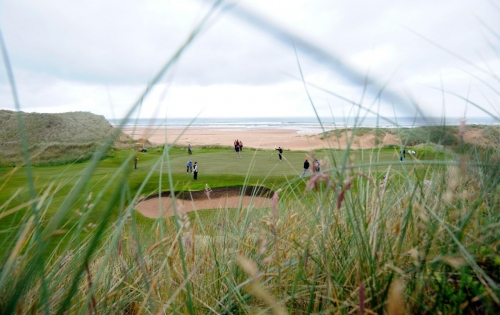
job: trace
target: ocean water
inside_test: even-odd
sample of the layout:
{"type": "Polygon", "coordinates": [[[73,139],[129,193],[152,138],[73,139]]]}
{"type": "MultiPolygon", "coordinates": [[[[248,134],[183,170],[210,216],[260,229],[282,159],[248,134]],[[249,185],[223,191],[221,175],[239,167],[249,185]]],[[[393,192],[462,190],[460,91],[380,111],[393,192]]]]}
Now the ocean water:
{"type": "MultiPolygon", "coordinates": [[[[461,118],[449,118],[433,117],[425,119],[412,117],[405,117],[389,118],[385,119],[381,117],[367,117],[358,119],[351,117],[321,118],[319,121],[317,117],[239,117],[237,118],[199,118],[194,120],[191,118],[169,118],[160,120],[153,118],[130,119],[124,123],[125,127],[135,126],[139,127],[150,126],[185,127],[193,128],[200,127],[209,127],[220,130],[229,129],[242,129],[246,130],[259,129],[292,129],[297,130],[301,133],[317,132],[323,128],[327,130],[338,128],[367,127],[375,127],[388,128],[444,125],[459,125],[461,118]]],[[[500,122],[491,117],[468,117],[465,124],[472,125],[500,125],[500,122]]],[[[117,119],[107,119],[111,124],[117,126],[121,124],[123,120],[117,119]]]]}

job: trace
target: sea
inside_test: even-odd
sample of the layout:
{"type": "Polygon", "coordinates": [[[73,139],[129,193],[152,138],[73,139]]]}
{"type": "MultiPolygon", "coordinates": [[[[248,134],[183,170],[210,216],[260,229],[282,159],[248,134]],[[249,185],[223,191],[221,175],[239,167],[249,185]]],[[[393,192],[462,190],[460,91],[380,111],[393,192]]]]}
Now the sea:
{"type": "MultiPolygon", "coordinates": [[[[300,133],[314,133],[320,130],[331,130],[341,128],[366,127],[395,128],[408,128],[424,126],[433,126],[440,125],[455,126],[460,124],[461,118],[457,117],[452,118],[432,117],[425,118],[405,117],[388,118],[380,117],[360,117],[356,118],[350,117],[326,117],[322,118],[314,117],[236,117],[231,118],[226,117],[222,118],[169,118],[165,119],[149,118],[144,118],[128,119],[124,124],[122,119],[107,119],[112,125],[117,126],[123,123],[123,127],[130,127],[134,126],[139,127],[175,127],[179,128],[186,127],[192,128],[203,127],[208,127],[218,130],[232,130],[237,129],[242,130],[275,129],[289,129],[296,130],[300,133]]],[[[500,125],[500,119],[491,117],[466,117],[466,125],[500,125]]]]}

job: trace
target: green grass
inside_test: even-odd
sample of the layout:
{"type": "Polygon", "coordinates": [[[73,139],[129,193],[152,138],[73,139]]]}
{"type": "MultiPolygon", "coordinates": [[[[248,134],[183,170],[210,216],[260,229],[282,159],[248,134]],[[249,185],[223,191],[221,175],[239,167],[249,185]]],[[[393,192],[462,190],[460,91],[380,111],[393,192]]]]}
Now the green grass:
{"type": "MultiPolygon", "coordinates": [[[[92,161],[61,166],[32,167],[35,195],[41,198],[35,209],[25,206],[0,220],[2,265],[13,277],[2,279],[5,301],[18,301],[14,304],[0,304],[5,311],[11,308],[63,310],[73,313],[95,308],[104,313],[150,311],[209,313],[243,313],[266,309],[299,313],[320,312],[348,313],[356,310],[363,286],[366,307],[379,312],[392,303],[394,286],[403,286],[396,300],[404,299],[405,307],[419,313],[494,310],[496,306],[499,234],[494,227],[499,220],[497,191],[500,187],[494,167],[499,155],[497,148],[482,148],[466,145],[447,148],[429,144],[417,147],[415,156],[408,155],[404,163],[399,162],[399,147],[364,150],[321,150],[313,153],[322,163],[322,177],[310,191],[305,186],[313,177],[301,178],[303,159],[312,152],[285,151],[282,163],[272,151],[246,149],[238,160],[232,148],[198,148],[192,156],[181,147],[152,147],[145,153],[113,148],[97,164],[72,203],[65,203],[92,166],[92,161]],[[166,190],[175,191],[202,190],[206,183],[212,188],[249,185],[262,185],[279,191],[280,200],[275,207],[260,209],[217,209],[188,213],[166,219],[152,220],[132,211],[134,202],[142,196],[166,190]],[[199,181],[194,181],[184,168],[188,158],[199,163],[199,181]],[[49,222],[60,215],[61,220],[52,229],[49,222]],[[133,169],[133,156],[139,157],[137,170],[133,169]],[[30,225],[35,215],[39,215],[37,225],[30,225]],[[43,295],[56,297],[47,303],[43,295]],[[90,292],[87,279],[93,279],[90,292]],[[5,290],[13,286],[22,290],[5,290]],[[33,275],[25,278],[18,273],[33,275]]],[[[0,216],[31,200],[25,168],[1,168],[0,216]]]]}
{"type": "MultiPolygon", "coordinates": [[[[277,155],[272,151],[246,149],[242,154],[243,159],[236,159],[234,151],[230,148],[197,149],[195,155],[187,155],[183,148],[175,147],[169,149],[169,167],[155,164],[162,159],[163,147],[155,147],[145,153],[122,149],[114,149],[107,153],[109,157],[101,161],[86,184],[84,190],[71,206],[72,210],[64,218],[61,229],[69,229],[82,222],[78,213],[84,212],[87,196],[103,194],[94,204],[94,209],[100,209],[110,202],[110,195],[117,187],[116,183],[109,181],[128,157],[134,154],[139,158],[137,170],[132,170],[133,164],[129,161],[127,167],[131,169],[127,177],[127,190],[132,195],[141,189],[141,196],[157,193],[161,190],[181,191],[203,190],[207,183],[211,188],[250,185],[263,185],[272,189],[277,189],[292,180],[297,181],[292,188],[298,192],[305,188],[305,181],[296,179],[302,172],[303,159],[311,152],[301,152],[285,151],[283,162],[279,162],[277,155]],[[191,174],[187,174],[185,165],[188,159],[199,162],[199,181],[194,181],[191,174]],[[171,176],[173,188],[167,180],[167,176],[171,176]],[[151,171],[150,179],[145,180],[151,171]]],[[[33,168],[34,183],[37,188],[36,195],[41,196],[51,184],[49,204],[41,221],[42,227],[60,207],[88,167],[88,163],[78,163],[62,166],[46,166],[33,168]]],[[[0,204],[5,205],[4,212],[31,200],[26,175],[24,169],[0,168],[0,178],[3,186],[0,192],[0,204]]],[[[352,151],[348,157],[354,164],[365,165],[356,169],[375,173],[376,177],[386,170],[389,165],[376,166],[375,162],[391,164],[398,160],[398,151],[394,149],[366,150],[352,151]]],[[[17,233],[17,228],[23,224],[28,208],[0,220],[0,230],[4,236],[0,246],[0,251],[4,253],[13,246],[8,240],[17,233]]],[[[331,168],[343,158],[346,152],[339,150],[316,151],[316,157],[326,165],[328,160],[331,168]]],[[[84,225],[95,224],[103,218],[100,210],[86,211],[84,225]]],[[[51,239],[46,253],[60,245],[62,239],[64,244],[70,237],[57,236],[51,239]]],[[[118,218],[120,205],[115,205],[109,221],[114,221],[118,218]]],[[[403,169],[398,164],[392,167],[394,171],[403,169]]],[[[417,169],[423,166],[412,165],[408,167],[417,169]]]]}
{"type": "MultiPolygon", "coordinates": [[[[207,183],[212,188],[220,187],[261,184],[270,187],[282,187],[288,180],[298,177],[302,172],[302,162],[309,152],[300,152],[284,151],[284,162],[279,162],[277,155],[272,151],[267,151],[246,149],[242,154],[243,159],[236,159],[233,149],[227,148],[197,149],[195,155],[187,155],[183,148],[172,148],[169,152],[169,168],[154,164],[162,158],[163,147],[152,148],[145,153],[122,149],[114,149],[108,153],[109,157],[99,162],[89,181],[86,185],[85,194],[101,192],[107,184],[109,179],[132,153],[139,158],[137,170],[131,170],[127,180],[130,190],[134,192],[144,183],[143,194],[151,194],[159,189],[158,182],[161,175],[163,179],[163,186],[165,190],[198,190],[203,189],[207,183]],[[191,174],[186,174],[186,163],[188,159],[199,162],[199,182],[193,181],[191,174]],[[174,185],[172,189],[166,181],[166,175],[171,175],[174,185]],[[152,174],[148,181],[143,181],[151,170],[152,174]]],[[[66,197],[87,167],[89,163],[77,163],[61,166],[46,166],[33,168],[33,175],[35,179],[35,185],[39,188],[37,195],[41,194],[48,185],[55,183],[64,183],[51,198],[51,206],[46,215],[49,215],[62,204],[66,197]]],[[[4,204],[19,190],[10,207],[30,200],[26,175],[24,169],[0,168],[0,178],[4,184],[0,196],[0,204],[4,204]]],[[[375,160],[379,162],[393,162],[398,160],[398,152],[394,149],[352,151],[349,157],[357,164],[365,164],[375,172],[383,172],[387,166],[376,167],[370,164],[375,160]]],[[[341,151],[317,151],[315,157],[323,161],[329,161],[340,160],[345,152],[341,151]]],[[[0,220],[0,228],[6,228],[14,223],[8,220],[0,220]]],[[[108,201],[105,195],[100,202],[104,203],[108,201]]],[[[97,220],[97,215],[92,215],[89,219],[97,220]]],[[[112,190],[116,188],[112,183],[108,190],[112,190]]],[[[132,169],[133,165],[130,161],[128,167],[132,169]]],[[[401,168],[397,165],[395,169],[401,168]]]]}
{"type": "MultiPolygon", "coordinates": [[[[437,185],[445,171],[453,153],[440,151],[439,147],[428,146],[419,150],[415,157],[409,156],[404,164],[399,162],[399,148],[393,147],[374,150],[327,150],[314,152],[315,156],[323,162],[323,169],[335,187],[326,186],[326,182],[320,182],[317,193],[304,191],[307,179],[300,178],[303,160],[310,152],[284,151],[284,162],[279,162],[276,154],[271,151],[245,149],[242,159],[237,159],[232,148],[197,148],[195,155],[187,155],[183,147],[172,147],[165,153],[163,147],[151,148],[145,153],[116,148],[107,153],[109,157],[99,162],[73,204],[65,205],[70,209],[48,239],[42,253],[55,280],[63,276],[57,270],[69,253],[75,267],[81,259],[93,261],[109,256],[119,241],[124,246],[131,246],[128,250],[122,249],[125,261],[129,261],[140,246],[147,252],[140,255],[160,255],[147,249],[166,237],[169,244],[175,244],[175,235],[168,231],[181,230],[188,221],[197,228],[191,242],[202,242],[203,247],[190,247],[195,251],[202,250],[202,256],[208,255],[217,261],[234,260],[234,253],[220,248],[235,249],[258,262],[266,257],[255,258],[256,249],[252,249],[260,234],[268,234],[267,228],[279,224],[268,209],[223,209],[191,213],[186,217],[170,218],[165,221],[150,220],[137,213],[130,218],[126,205],[132,204],[138,195],[146,195],[163,190],[201,190],[208,184],[211,188],[248,185],[262,185],[275,189],[282,188],[279,214],[281,225],[279,232],[268,236],[291,246],[286,251],[303,258],[303,250],[315,244],[307,251],[317,266],[310,271],[303,261],[292,259],[289,272],[316,273],[330,269],[324,264],[333,258],[321,258],[326,243],[316,243],[315,222],[333,225],[332,235],[321,236],[322,242],[331,242],[330,238],[335,236],[340,243],[331,248],[362,248],[354,233],[362,237],[367,226],[359,224],[358,217],[369,223],[371,214],[357,211],[364,208],[373,210],[373,200],[376,187],[384,183],[383,175],[388,171],[391,194],[387,196],[386,223],[400,217],[392,214],[391,203],[399,204],[403,201],[396,196],[403,196],[423,185],[424,180],[429,179],[437,185]],[[198,162],[200,171],[198,182],[193,181],[191,174],[186,174],[185,165],[188,159],[198,162]],[[347,184],[346,179],[350,184],[344,195],[343,205],[348,212],[338,213],[334,208],[347,184]],[[131,156],[139,157],[138,169],[134,171],[131,156]],[[121,225],[122,233],[116,234],[114,228],[121,225]],[[326,207],[325,212],[318,212],[317,207],[326,207]],[[82,257],[89,249],[92,256],[82,257]],[[301,234],[306,238],[295,238],[301,234]],[[313,258],[317,250],[319,257],[313,258]],[[95,234],[100,236],[92,241],[95,234]]],[[[36,167],[32,168],[37,197],[47,193],[40,222],[40,229],[46,229],[47,222],[56,215],[91,163],[86,162],[62,166],[36,167]]],[[[2,168],[0,172],[2,183],[0,204],[5,205],[4,212],[30,200],[24,169],[2,168]]],[[[15,248],[10,239],[15,239],[26,225],[30,209],[26,207],[0,220],[0,230],[5,237],[2,243],[3,263],[8,264],[7,255],[15,248]]],[[[242,305],[255,303],[251,290],[235,300],[226,294],[216,295],[218,288],[203,294],[206,303],[214,303],[227,310],[241,310],[242,305]]],[[[348,267],[364,254],[345,251],[343,259],[331,261],[348,267]]],[[[284,275],[282,280],[272,278],[280,284],[272,289],[275,294],[288,286],[296,287],[295,280],[284,275]]],[[[230,273],[236,282],[246,280],[246,274],[233,268],[220,268],[217,273],[230,273]]],[[[313,309],[324,308],[298,298],[295,307],[313,309]]],[[[19,253],[24,256],[36,253],[36,249],[27,246],[19,253]]],[[[126,264],[137,276],[142,277],[139,266],[126,264]]],[[[352,282],[352,277],[345,274],[338,280],[347,284],[352,282]]],[[[167,307],[172,311],[180,311],[184,302],[167,307]]],[[[107,271],[101,270],[100,280],[108,279],[107,271]]],[[[116,307],[123,309],[135,303],[125,302],[116,307]]],[[[90,267],[93,274],[101,269],[98,264],[90,267]]],[[[194,302],[193,307],[205,313],[204,308],[194,302]]],[[[155,266],[156,270],[167,272],[164,265],[155,266]]],[[[158,276],[157,281],[177,281],[158,276]]],[[[184,261],[182,265],[193,267],[191,261],[184,261]]],[[[128,299],[139,302],[132,294],[128,299]]],[[[112,311],[104,303],[103,310],[112,311]]],[[[242,288],[232,287],[237,293],[242,288]]],[[[204,271],[211,277],[218,276],[204,271]]],[[[184,253],[187,259],[192,254],[184,253]]],[[[391,235],[386,232],[381,237],[391,235]]],[[[69,277],[74,272],[67,271],[69,277]]]]}

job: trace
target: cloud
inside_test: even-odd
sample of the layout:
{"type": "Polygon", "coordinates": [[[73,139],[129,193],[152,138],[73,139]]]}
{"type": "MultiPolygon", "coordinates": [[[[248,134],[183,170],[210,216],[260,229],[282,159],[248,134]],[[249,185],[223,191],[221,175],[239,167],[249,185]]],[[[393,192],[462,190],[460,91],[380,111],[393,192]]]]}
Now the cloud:
{"type": "MultiPolygon", "coordinates": [[[[120,1],[74,1],[54,0],[41,2],[6,0],[0,3],[0,23],[15,73],[23,108],[51,112],[73,109],[94,111],[109,117],[124,113],[137,98],[150,80],[181,45],[209,8],[209,1],[149,1],[145,3],[130,0],[120,1]]],[[[488,107],[497,105],[498,95],[487,86],[498,87],[498,81],[489,74],[498,72],[498,39],[489,29],[499,29],[498,10],[490,3],[451,0],[438,2],[427,0],[415,2],[374,1],[312,1],[257,0],[241,3],[288,30],[326,49],[361,73],[372,76],[398,93],[410,93],[428,113],[440,114],[443,101],[442,84],[448,92],[458,93],[488,107]]],[[[140,114],[147,118],[158,104],[173,115],[194,114],[205,107],[204,115],[281,115],[285,113],[312,116],[314,112],[299,77],[298,67],[291,39],[271,37],[269,30],[256,28],[228,11],[218,15],[185,52],[167,77],[163,79],[144,105],[149,110],[140,114]],[[162,97],[165,83],[169,86],[167,97],[162,97]]],[[[307,81],[324,87],[354,101],[360,101],[364,84],[353,84],[340,75],[337,68],[318,61],[307,51],[299,49],[298,56],[303,73],[307,81]]],[[[326,112],[346,110],[349,104],[314,88],[308,87],[317,110],[326,112]]],[[[12,98],[3,68],[0,72],[0,108],[12,108],[12,98]]],[[[444,103],[450,113],[452,108],[464,108],[466,102],[448,94],[444,103]]],[[[363,99],[367,106],[374,102],[373,95],[365,95],[363,99]]],[[[393,114],[392,104],[382,104],[386,114],[393,114]]],[[[469,106],[470,113],[480,113],[469,106]]]]}

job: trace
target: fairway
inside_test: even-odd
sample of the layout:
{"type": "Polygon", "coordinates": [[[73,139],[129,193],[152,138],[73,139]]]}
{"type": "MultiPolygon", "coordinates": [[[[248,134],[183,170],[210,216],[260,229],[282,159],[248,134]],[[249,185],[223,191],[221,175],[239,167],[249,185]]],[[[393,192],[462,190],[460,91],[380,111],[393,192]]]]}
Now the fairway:
{"type": "MultiPolygon", "coordinates": [[[[93,224],[101,219],[102,213],[98,210],[110,202],[110,192],[114,190],[121,172],[127,172],[128,195],[133,196],[143,184],[141,195],[145,196],[163,191],[188,191],[203,190],[207,184],[210,188],[250,185],[262,185],[272,189],[277,189],[290,180],[296,181],[295,188],[299,191],[304,190],[307,178],[299,178],[303,170],[303,162],[307,156],[311,161],[311,153],[322,163],[322,171],[330,171],[336,169],[336,165],[352,164],[364,166],[355,169],[378,176],[385,173],[390,165],[392,173],[402,169],[397,149],[391,148],[384,149],[354,150],[347,152],[343,150],[321,150],[313,152],[297,151],[283,151],[283,161],[279,161],[277,151],[254,150],[247,148],[241,153],[242,159],[237,159],[233,148],[220,148],[196,149],[194,155],[188,155],[184,148],[170,147],[166,155],[162,147],[154,147],[145,152],[136,152],[124,149],[111,151],[105,159],[100,161],[86,185],[84,192],[71,206],[75,211],[69,213],[64,219],[66,227],[70,227],[79,220],[78,212],[85,208],[86,200],[89,196],[100,196],[88,213],[87,220],[93,224]],[[192,174],[186,174],[186,164],[189,159],[198,163],[199,171],[198,181],[193,180],[192,174]],[[134,170],[132,159],[134,155],[138,157],[138,168],[134,170]],[[121,164],[130,159],[126,166],[121,164]]],[[[37,196],[48,194],[50,202],[42,223],[48,221],[50,217],[61,205],[85,172],[90,162],[68,165],[33,167],[34,184],[37,196]]],[[[29,186],[24,168],[1,168],[0,173],[0,202],[5,210],[14,208],[30,200],[29,186]]],[[[22,210],[1,218],[0,227],[6,234],[13,233],[24,215],[22,210]]],[[[111,216],[116,219],[118,213],[118,204],[111,216]]],[[[407,160],[411,163],[418,162],[416,158],[409,156],[407,160]]],[[[3,248],[7,245],[8,236],[0,244],[3,248]]],[[[420,167],[409,163],[407,167],[411,169],[420,167]]],[[[431,159],[436,159],[432,154],[431,159]]]]}
{"type": "MultiPolygon", "coordinates": [[[[170,148],[167,154],[163,155],[163,147],[155,147],[146,152],[136,152],[129,150],[113,150],[105,160],[100,161],[87,185],[87,193],[97,193],[107,185],[114,186],[109,181],[127,159],[135,155],[138,159],[138,168],[133,170],[133,161],[129,162],[126,168],[130,173],[128,177],[131,192],[135,191],[145,178],[150,177],[145,186],[144,193],[158,191],[158,180],[161,176],[162,190],[201,190],[208,184],[213,188],[259,183],[266,186],[278,186],[288,180],[302,175],[304,158],[311,160],[311,152],[297,151],[283,151],[283,161],[279,161],[277,152],[245,148],[241,155],[242,159],[237,159],[234,150],[228,148],[206,149],[197,149],[193,155],[188,155],[184,149],[170,148]],[[191,174],[186,174],[186,164],[188,160],[198,163],[199,173],[199,181],[194,181],[191,174]],[[169,180],[173,181],[174,187],[170,187],[169,180]]],[[[393,171],[401,170],[398,149],[389,148],[385,149],[353,150],[347,153],[343,150],[320,150],[313,152],[314,157],[322,162],[321,169],[325,171],[335,169],[339,165],[349,164],[360,166],[355,168],[365,172],[384,173],[390,165],[393,171]]],[[[52,206],[57,207],[85,171],[89,162],[68,165],[33,167],[34,184],[39,195],[51,184],[57,187],[57,193],[52,194],[52,206]]],[[[1,190],[0,203],[4,203],[15,195],[12,205],[28,201],[27,182],[25,168],[0,168],[1,190]]],[[[418,167],[419,158],[408,155],[406,162],[410,168],[418,167]]],[[[435,160],[436,156],[431,154],[423,159],[435,160]]]]}

